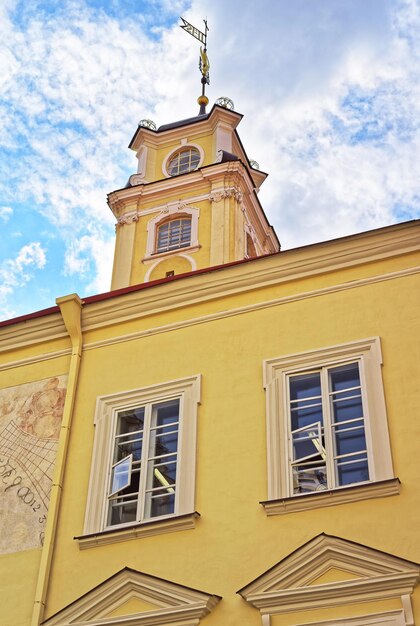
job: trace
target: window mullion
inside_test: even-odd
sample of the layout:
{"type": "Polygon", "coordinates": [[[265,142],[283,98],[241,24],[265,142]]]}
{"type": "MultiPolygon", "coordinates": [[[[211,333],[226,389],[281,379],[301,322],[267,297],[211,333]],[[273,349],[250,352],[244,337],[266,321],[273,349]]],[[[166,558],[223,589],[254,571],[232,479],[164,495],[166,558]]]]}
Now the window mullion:
{"type": "Polygon", "coordinates": [[[325,366],[321,371],[321,386],[322,402],[324,422],[324,440],[326,452],[327,486],[328,489],[332,489],[336,487],[334,456],[334,451],[335,447],[333,437],[332,427],[333,417],[331,410],[331,406],[329,388],[329,370],[325,366]]]}
{"type": "Polygon", "coordinates": [[[293,440],[291,432],[292,430],[292,416],[291,411],[290,388],[290,377],[286,375],[285,379],[286,397],[287,415],[287,419],[288,423],[286,424],[285,433],[286,440],[287,446],[287,465],[286,469],[288,477],[288,482],[289,496],[294,495],[293,474],[292,464],[293,458],[293,440]]]}
{"type": "Polygon", "coordinates": [[[141,460],[140,469],[139,492],[138,497],[137,518],[138,522],[144,520],[145,510],[145,499],[146,489],[147,471],[149,450],[150,432],[152,408],[151,404],[145,405],[145,413],[143,437],[143,442],[141,460]]]}

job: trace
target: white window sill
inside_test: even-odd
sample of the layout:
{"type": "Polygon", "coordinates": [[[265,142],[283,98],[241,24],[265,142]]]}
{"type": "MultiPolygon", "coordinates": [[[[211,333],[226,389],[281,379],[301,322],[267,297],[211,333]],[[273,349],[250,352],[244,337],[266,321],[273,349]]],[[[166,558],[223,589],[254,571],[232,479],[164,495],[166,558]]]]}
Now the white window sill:
{"type": "Polygon", "coordinates": [[[377,482],[367,483],[314,493],[310,493],[283,498],[264,501],[260,502],[264,508],[267,516],[286,514],[301,511],[331,506],[369,499],[397,495],[400,493],[400,482],[398,478],[394,478],[377,482]]]}
{"type": "Polygon", "coordinates": [[[113,529],[109,529],[95,533],[73,537],[79,544],[79,549],[84,549],[121,542],[133,539],[172,532],[195,528],[196,520],[201,514],[194,512],[187,514],[179,515],[162,519],[149,520],[135,525],[113,529]]]}
{"type": "Polygon", "coordinates": [[[163,252],[156,253],[146,254],[142,260],[142,262],[166,257],[175,254],[181,254],[184,252],[195,252],[199,250],[201,246],[197,242],[189,246],[176,248],[163,252]]]}

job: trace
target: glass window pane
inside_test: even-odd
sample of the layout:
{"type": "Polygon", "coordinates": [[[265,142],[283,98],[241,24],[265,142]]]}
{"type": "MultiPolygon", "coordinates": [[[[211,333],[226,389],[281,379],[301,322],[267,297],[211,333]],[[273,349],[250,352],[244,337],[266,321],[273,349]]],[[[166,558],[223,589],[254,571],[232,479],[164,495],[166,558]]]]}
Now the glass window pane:
{"type": "Polygon", "coordinates": [[[122,436],[117,438],[115,444],[114,459],[114,463],[124,458],[129,455],[132,455],[134,460],[137,461],[141,459],[143,439],[142,438],[142,433],[134,435],[128,435],[122,436]]]}
{"type": "Polygon", "coordinates": [[[306,493],[320,491],[327,489],[327,473],[325,464],[318,464],[314,467],[309,467],[305,465],[300,465],[293,468],[293,494],[306,493]]]}
{"type": "Polygon", "coordinates": [[[160,252],[166,251],[180,247],[184,247],[190,244],[191,234],[191,217],[168,221],[157,228],[157,251],[160,252]]]}
{"type": "Polygon", "coordinates": [[[128,523],[136,521],[137,501],[123,504],[116,503],[112,503],[110,509],[109,521],[109,525],[114,525],[128,523]]]}
{"type": "Polygon", "coordinates": [[[175,509],[175,494],[167,494],[163,495],[153,495],[151,498],[151,505],[150,518],[173,514],[175,509]]]}
{"type": "Polygon", "coordinates": [[[131,455],[125,458],[118,463],[114,466],[112,471],[111,488],[111,493],[115,493],[129,486],[131,481],[131,467],[132,459],[131,455]]]}
{"type": "Polygon", "coordinates": [[[366,450],[366,440],[363,426],[354,430],[346,431],[337,431],[335,436],[336,448],[336,455],[338,456],[366,450]]]}
{"type": "Polygon", "coordinates": [[[291,416],[292,430],[303,428],[315,423],[319,422],[322,424],[323,420],[322,407],[321,401],[317,403],[314,403],[308,408],[296,406],[291,409],[291,416]]]}
{"type": "Polygon", "coordinates": [[[317,430],[309,430],[308,431],[300,432],[293,435],[293,459],[294,461],[310,457],[318,457],[325,460],[326,456],[325,452],[324,443],[317,430]]]}
{"type": "Polygon", "coordinates": [[[320,376],[319,372],[294,376],[290,376],[290,398],[292,401],[312,397],[316,397],[321,395],[321,389],[320,376]]]}
{"type": "Polygon", "coordinates": [[[144,407],[140,407],[119,412],[118,417],[117,429],[116,434],[129,433],[138,431],[143,430],[144,426],[144,407]]]}
{"type": "Polygon", "coordinates": [[[199,151],[195,148],[187,148],[180,151],[170,159],[167,167],[168,171],[171,176],[192,171],[197,168],[200,160],[200,156],[199,151]]]}
{"type": "Polygon", "coordinates": [[[369,474],[367,458],[363,460],[357,461],[343,465],[337,465],[338,484],[342,486],[356,483],[360,482],[364,482],[369,480],[369,474]]]}
{"type": "Polygon", "coordinates": [[[359,368],[358,363],[354,363],[342,366],[335,368],[329,370],[330,380],[330,391],[335,392],[354,387],[359,387],[360,383],[359,368]]]}
{"type": "Polygon", "coordinates": [[[153,473],[153,488],[160,488],[165,487],[169,493],[173,493],[173,487],[170,485],[174,485],[176,481],[177,463],[175,462],[166,464],[162,464],[156,465],[152,460],[150,469],[153,473]]]}
{"type": "Polygon", "coordinates": [[[332,401],[333,419],[335,423],[344,421],[363,417],[363,409],[362,400],[360,394],[350,399],[341,398],[333,399],[332,401]]]}
{"type": "Polygon", "coordinates": [[[164,403],[158,404],[154,406],[155,416],[155,422],[152,426],[161,426],[169,424],[177,423],[179,419],[179,399],[175,399],[164,403]]]}
{"type": "Polygon", "coordinates": [[[169,434],[161,434],[157,433],[155,436],[155,440],[153,449],[151,451],[151,456],[159,456],[167,454],[177,452],[178,436],[178,430],[175,431],[169,434]]]}

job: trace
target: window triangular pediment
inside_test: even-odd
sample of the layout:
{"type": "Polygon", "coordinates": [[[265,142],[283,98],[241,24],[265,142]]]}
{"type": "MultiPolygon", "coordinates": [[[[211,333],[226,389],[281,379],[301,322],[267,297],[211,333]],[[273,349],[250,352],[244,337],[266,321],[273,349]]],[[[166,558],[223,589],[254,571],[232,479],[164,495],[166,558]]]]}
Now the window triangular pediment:
{"type": "Polygon", "coordinates": [[[126,568],[106,580],[45,621],[42,626],[98,626],[118,626],[119,622],[118,618],[124,618],[124,625],[128,626],[140,623],[144,626],[151,624],[184,624],[186,619],[191,618],[200,619],[213,609],[220,597],[187,587],[128,568],[126,568]]]}
{"type": "Polygon", "coordinates": [[[157,604],[153,604],[136,595],[128,598],[115,607],[110,611],[105,611],[104,617],[115,617],[124,616],[158,610],[160,608],[157,604]]]}
{"type": "Polygon", "coordinates": [[[360,578],[360,575],[352,573],[336,567],[330,567],[321,573],[318,572],[314,573],[314,577],[306,582],[307,585],[319,585],[343,581],[346,580],[354,580],[360,578]]]}
{"type": "Polygon", "coordinates": [[[337,603],[344,603],[350,600],[363,601],[375,596],[382,587],[395,591],[395,596],[411,593],[419,575],[420,569],[419,565],[375,549],[353,542],[325,534],[321,534],[299,548],[238,592],[248,601],[258,608],[276,607],[276,612],[313,602],[316,597],[322,606],[328,606],[333,597],[337,603]]]}

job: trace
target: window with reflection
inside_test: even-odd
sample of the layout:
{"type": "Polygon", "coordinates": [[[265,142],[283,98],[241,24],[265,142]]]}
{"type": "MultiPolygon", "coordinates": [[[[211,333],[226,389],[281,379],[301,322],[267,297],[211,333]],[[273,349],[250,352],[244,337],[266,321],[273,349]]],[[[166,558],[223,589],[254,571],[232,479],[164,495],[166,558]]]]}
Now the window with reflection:
{"type": "Polygon", "coordinates": [[[289,475],[291,495],[324,490],[369,481],[369,468],[365,429],[365,414],[363,404],[359,365],[359,361],[333,367],[325,367],[288,376],[289,435],[288,440],[290,474],[289,475]]]}
{"type": "Polygon", "coordinates": [[[169,160],[166,167],[169,176],[177,176],[177,175],[193,171],[197,168],[200,162],[200,155],[199,150],[193,147],[189,147],[180,150],[173,155],[169,160]]]}
{"type": "Polygon", "coordinates": [[[191,216],[166,221],[158,226],[156,236],[156,253],[165,252],[181,248],[190,246],[191,242],[191,216]]]}
{"type": "Polygon", "coordinates": [[[117,415],[109,479],[107,525],[113,526],[137,522],[173,514],[175,510],[175,500],[177,488],[178,448],[180,400],[175,399],[119,411],[117,415]]]}

